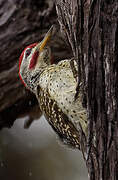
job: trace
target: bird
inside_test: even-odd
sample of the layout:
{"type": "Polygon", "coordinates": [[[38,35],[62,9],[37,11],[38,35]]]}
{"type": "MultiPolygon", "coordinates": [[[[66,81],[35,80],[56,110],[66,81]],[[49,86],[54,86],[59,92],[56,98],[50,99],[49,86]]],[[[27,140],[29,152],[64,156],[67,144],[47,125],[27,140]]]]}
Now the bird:
{"type": "Polygon", "coordinates": [[[51,27],[44,37],[42,41],[31,44],[24,49],[19,59],[19,76],[25,87],[35,94],[39,103],[39,106],[41,110],[48,122],[56,133],[61,141],[65,144],[72,148],[81,149],[80,140],[81,142],[81,132],[80,134],[81,129],[86,135],[87,131],[87,113],[86,109],[82,106],[82,92],[81,87],[79,91],[78,96],[75,101],[76,88],[77,86],[77,74],[78,70],[76,61],[73,58],[69,59],[60,60],[58,63],[54,63],[54,61],[50,46],[50,40],[53,36],[54,26],[51,27]]]}

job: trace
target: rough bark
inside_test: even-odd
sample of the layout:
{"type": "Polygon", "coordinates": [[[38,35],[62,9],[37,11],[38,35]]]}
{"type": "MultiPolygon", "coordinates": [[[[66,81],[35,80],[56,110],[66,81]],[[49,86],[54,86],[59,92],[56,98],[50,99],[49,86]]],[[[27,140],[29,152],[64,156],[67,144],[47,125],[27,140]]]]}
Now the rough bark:
{"type": "Polygon", "coordinates": [[[56,0],[56,4],[58,19],[62,28],[62,31],[66,36],[72,48],[73,54],[78,60],[78,67],[81,72],[78,75],[85,77],[79,79],[83,82],[86,79],[83,90],[86,90],[87,98],[88,122],[88,131],[87,144],[83,136],[81,144],[85,146],[84,151],[86,164],[88,169],[89,179],[94,180],[117,180],[118,178],[118,61],[118,43],[117,39],[118,31],[118,1],[116,0],[109,1],[105,0],[104,1],[98,0],[84,0],[86,1],[78,0],[56,0]]]}
{"type": "MultiPolygon", "coordinates": [[[[21,53],[24,48],[31,43],[36,42],[41,40],[52,24],[56,24],[57,20],[56,19],[56,13],[54,4],[54,0],[45,0],[39,1],[23,0],[17,1],[19,0],[0,0],[0,128],[5,127],[10,127],[13,123],[16,118],[24,114],[28,114],[30,111],[30,115],[34,106],[37,106],[37,101],[34,95],[25,89],[21,83],[18,76],[18,60],[21,53]]],[[[70,49],[66,44],[59,32],[58,27],[55,37],[52,39],[51,44],[52,49],[55,61],[57,61],[60,59],[71,57],[71,53],[70,49]]]]}

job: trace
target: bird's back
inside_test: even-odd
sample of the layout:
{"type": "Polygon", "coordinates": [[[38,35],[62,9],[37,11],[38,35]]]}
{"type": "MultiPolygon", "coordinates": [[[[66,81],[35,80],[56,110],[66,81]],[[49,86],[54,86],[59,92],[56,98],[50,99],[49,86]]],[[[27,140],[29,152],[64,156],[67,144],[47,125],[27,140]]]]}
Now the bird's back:
{"type": "MultiPolygon", "coordinates": [[[[38,89],[37,94],[39,101],[40,106],[42,110],[47,118],[47,119],[53,128],[58,134],[61,138],[61,135],[64,142],[65,140],[69,145],[71,140],[72,141],[71,145],[74,146],[76,145],[76,147],[79,146],[79,142],[76,140],[80,138],[79,131],[80,127],[79,123],[80,123],[82,127],[86,132],[86,125],[87,127],[86,118],[86,111],[82,106],[81,91],[79,94],[77,99],[75,101],[75,96],[77,83],[76,79],[74,76],[71,66],[71,61],[73,60],[63,60],[57,64],[51,65],[46,68],[43,72],[40,77],[38,89]],[[64,133],[61,131],[68,131],[68,133],[64,132],[64,133]],[[74,138],[74,140],[71,139],[74,138]],[[67,136],[65,135],[68,134],[67,136]]],[[[77,67],[76,62],[74,62],[74,66],[77,72],[77,67]]]]}

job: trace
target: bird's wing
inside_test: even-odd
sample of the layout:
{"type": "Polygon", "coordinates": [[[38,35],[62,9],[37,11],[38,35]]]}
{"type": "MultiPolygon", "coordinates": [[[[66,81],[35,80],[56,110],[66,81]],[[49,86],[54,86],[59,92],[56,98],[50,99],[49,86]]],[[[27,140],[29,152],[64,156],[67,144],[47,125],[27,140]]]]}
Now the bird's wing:
{"type": "Polygon", "coordinates": [[[78,131],[71,121],[69,121],[68,116],[64,113],[63,112],[59,107],[56,101],[52,99],[48,91],[44,92],[41,88],[41,87],[38,86],[37,91],[37,99],[38,97],[40,107],[46,118],[49,123],[53,129],[58,135],[60,139],[61,139],[64,144],[67,144],[72,147],[80,149],[80,135],[78,131]]]}
{"type": "Polygon", "coordinates": [[[64,113],[65,114],[67,114],[70,121],[75,125],[78,130],[80,129],[79,124],[80,123],[84,132],[86,131],[87,121],[86,109],[82,107],[82,97],[81,88],[77,98],[75,102],[75,96],[76,92],[77,82],[76,77],[75,77],[70,64],[71,61],[66,60],[68,61],[63,61],[61,62],[53,68],[52,69],[48,69],[49,71],[49,78],[47,86],[47,89],[52,99],[56,100],[57,104],[64,113]]]}
{"type": "Polygon", "coordinates": [[[86,114],[84,109],[83,109],[80,96],[77,101],[74,101],[74,96],[76,92],[76,84],[77,86],[76,80],[73,75],[73,73],[70,67],[70,65],[67,60],[67,62],[62,62],[57,65],[54,65],[48,68],[44,72],[41,76],[39,84],[39,88],[37,90],[37,97],[39,101],[40,107],[44,113],[48,121],[59,136],[64,142],[71,145],[72,146],[80,148],[79,147],[80,137],[79,128],[80,130],[79,123],[80,122],[83,129],[85,125],[86,127],[86,124],[84,120],[83,115],[86,114]]]}

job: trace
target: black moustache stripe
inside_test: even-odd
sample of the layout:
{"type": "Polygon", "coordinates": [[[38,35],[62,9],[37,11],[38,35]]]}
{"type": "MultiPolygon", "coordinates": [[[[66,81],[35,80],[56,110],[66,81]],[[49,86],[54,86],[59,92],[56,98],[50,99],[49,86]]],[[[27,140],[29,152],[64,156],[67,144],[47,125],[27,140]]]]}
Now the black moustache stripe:
{"type": "Polygon", "coordinates": [[[36,74],[32,76],[31,77],[31,82],[32,80],[34,84],[35,83],[39,77],[40,75],[38,71],[37,74],[36,74]]]}

